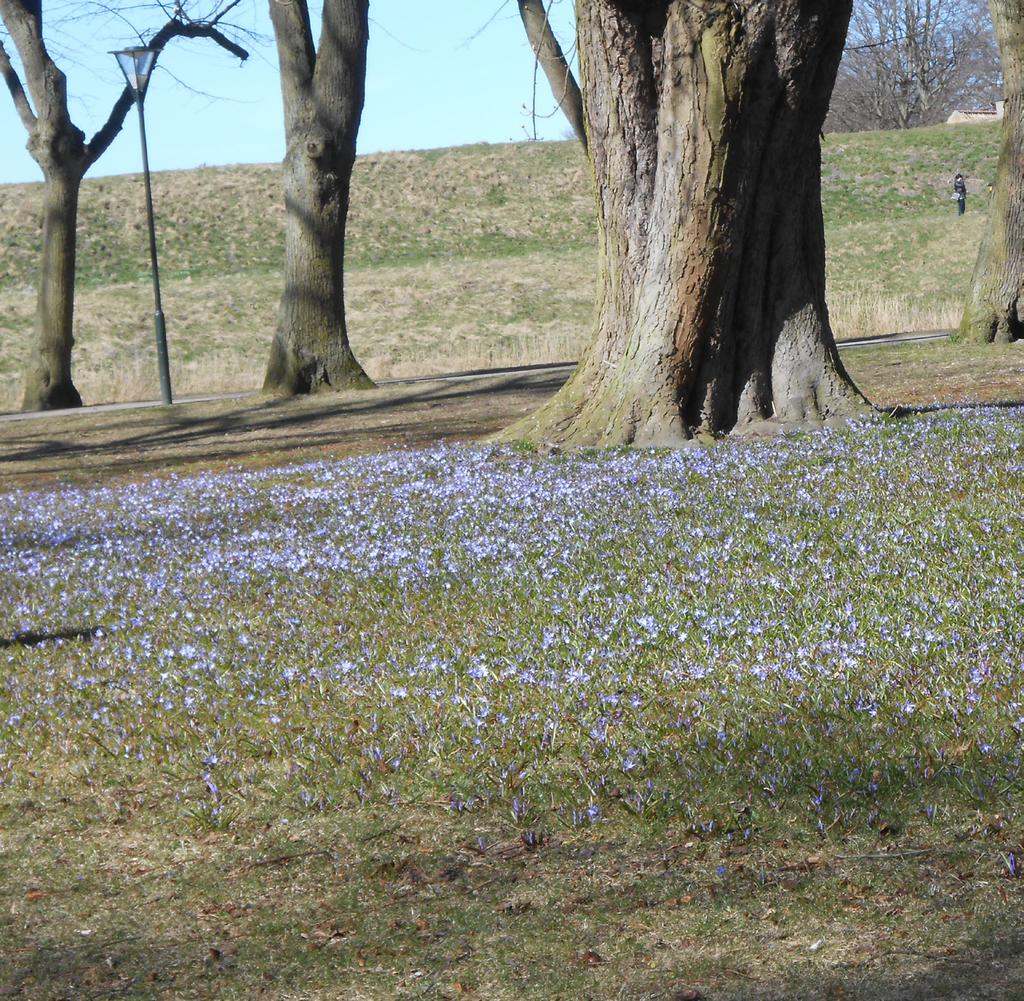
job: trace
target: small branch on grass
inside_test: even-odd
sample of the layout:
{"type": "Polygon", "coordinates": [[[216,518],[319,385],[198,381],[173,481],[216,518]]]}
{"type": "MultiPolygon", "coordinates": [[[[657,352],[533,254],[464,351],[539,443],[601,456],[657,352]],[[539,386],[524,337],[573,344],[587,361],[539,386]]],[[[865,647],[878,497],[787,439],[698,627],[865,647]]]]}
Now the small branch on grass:
{"type": "Polygon", "coordinates": [[[326,849],[312,849],[307,851],[254,860],[244,864],[241,868],[246,870],[266,866],[284,865],[297,860],[319,856],[324,856],[329,857],[331,853],[326,849]]]}
{"type": "Polygon", "coordinates": [[[112,751],[101,741],[99,737],[92,733],[86,734],[87,738],[93,742],[108,755],[113,758],[117,758],[120,756],[112,751]]]}
{"type": "Polygon", "coordinates": [[[71,629],[49,633],[29,631],[18,633],[9,639],[0,636],[0,649],[19,646],[26,647],[38,646],[46,643],[67,640],[89,640],[102,637],[104,627],[98,626],[85,629],[71,629]]]}
{"type": "Polygon", "coordinates": [[[757,978],[744,971],[734,967],[723,967],[723,971],[753,982],[757,978]]]}
{"type": "Polygon", "coordinates": [[[357,839],[359,843],[368,843],[397,832],[401,829],[402,824],[396,824],[357,839]]]}
{"type": "MultiPolygon", "coordinates": [[[[88,936],[83,936],[84,940],[80,943],[69,941],[62,944],[60,948],[62,952],[88,951],[97,952],[119,945],[140,940],[142,936],[137,934],[129,934],[105,940],[94,941],[88,936]]],[[[72,893],[81,891],[81,886],[70,887],[64,892],[72,893]]]]}
{"type": "Polygon", "coordinates": [[[917,857],[935,853],[940,850],[933,848],[922,848],[920,849],[910,849],[887,852],[883,852],[854,855],[838,855],[834,858],[839,861],[886,860],[917,857]]]}

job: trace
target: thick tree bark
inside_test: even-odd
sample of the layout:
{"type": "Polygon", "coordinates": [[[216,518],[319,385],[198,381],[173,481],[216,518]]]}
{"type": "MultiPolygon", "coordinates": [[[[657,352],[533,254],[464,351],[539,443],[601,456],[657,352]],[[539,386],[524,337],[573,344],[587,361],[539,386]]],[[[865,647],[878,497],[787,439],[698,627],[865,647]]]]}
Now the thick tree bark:
{"type": "Polygon", "coordinates": [[[960,328],[961,337],[975,341],[1004,343],[1024,338],[1024,0],[989,0],[1002,57],[1005,88],[1005,106],[1000,157],[987,226],[981,244],[960,328]]]}
{"type": "Polygon", "coordinates": [[[820,134],[850,15],[850,0],[663,0],[644,4],[625,0],[578,0],[577,20],[582,82],[598,204],[601,256],[596,339],[568,384],[539,413],[509,430],[509,436],[570,443],[675,444],[699,430],[718,434],[761,421],[798,422],[850,415],[866,407],[838,359],[824,297],[824,242],[820,195],[820,134]]]}
{"type": "Polygon", "coordinates": [[[538,63],[544,72],[556,102],[571,126],[577,138],[586,150],[587,142],[582,95],[578,84],[552,28],[547,10],[542,0],[518,0],[519,9],[526,33],[538,63]]]}
{"type": "Polygon", "coordinates": [[[355,160],[356,139],[363,105],[368,31],[368,0],[325,0],[319,52],[315,49],[306,0],[269,1],[279,56],[287,143],[284,170],[286,216],[284,289],[263,390],[286,395],[372,386],[349,347],[344,298],[344,252],[351,176],[355,160]]]}

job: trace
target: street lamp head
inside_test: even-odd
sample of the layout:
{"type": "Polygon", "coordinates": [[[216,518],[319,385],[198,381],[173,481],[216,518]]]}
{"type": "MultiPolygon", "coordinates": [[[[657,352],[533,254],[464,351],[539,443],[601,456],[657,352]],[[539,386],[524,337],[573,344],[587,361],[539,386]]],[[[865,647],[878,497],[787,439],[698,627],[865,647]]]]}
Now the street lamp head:
{"type": "Polygon", "coordinates": [[[157,50],[140,46],[113,52],[128,84],[139,101],[144,97],[157,54],[157,50]]]}

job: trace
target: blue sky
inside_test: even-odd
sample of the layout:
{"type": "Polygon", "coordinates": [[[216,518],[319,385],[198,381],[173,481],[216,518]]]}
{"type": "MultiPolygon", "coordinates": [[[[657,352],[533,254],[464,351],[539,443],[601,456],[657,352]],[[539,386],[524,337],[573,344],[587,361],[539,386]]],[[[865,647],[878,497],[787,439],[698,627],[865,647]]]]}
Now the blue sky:
{"type": "MultiPolygon", "coordinates": [[[[521,25],[515,0],[371,0],[371,32],[366,99],[359,144],[360,153],[527,139],[532,133],[533,59],[521,25]]],[[[280,161],[284,151],[279,88],[265,0],[247,0],[236,20],[264,36],[264,43],[250,45],[252,56],[244,65],[206,41],[176,41],[165,51],[145,101],[151,167],[155,170],[235,163],[280,161]]],[[[124,83],[109,51],[137,41],[115,18],[94,17],[62,26],[55,17],[47,45],[68,77],[73,120],[90,136],[101,123],[124,83]]],[[[26,133],[4,87],[0,93],[0,183],[39,180],[40,171],[25,150],[26,133]]],[[[91,171],[90,177],[141,170],[137,122],[132,115],[110,149],[91,171]]],[[[538,81],[539,139],[558,139],[568,135],[565,120],[556,113],[542,73],[538,81]]],[[[561,0],[553,14],[567,48],[571,40],[571,2],[561,0]]]]}

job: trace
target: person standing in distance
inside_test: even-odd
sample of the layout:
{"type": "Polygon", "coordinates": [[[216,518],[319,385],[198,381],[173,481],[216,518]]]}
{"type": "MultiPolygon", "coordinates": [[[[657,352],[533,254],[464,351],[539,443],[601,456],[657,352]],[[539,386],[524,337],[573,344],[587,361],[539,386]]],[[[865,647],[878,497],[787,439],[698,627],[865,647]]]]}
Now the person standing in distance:
{"type": "Polygon", "coordinates": [[[965,180],[962,174],[956,173],[953,184],[954,190],[954,196],[958,205],[958,216],[964,215],[966,207],[966,196],[967,192],[965,180]]]}

